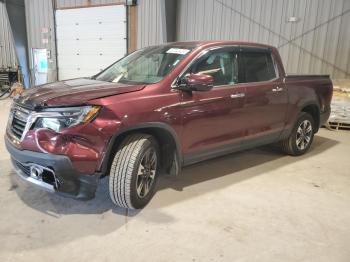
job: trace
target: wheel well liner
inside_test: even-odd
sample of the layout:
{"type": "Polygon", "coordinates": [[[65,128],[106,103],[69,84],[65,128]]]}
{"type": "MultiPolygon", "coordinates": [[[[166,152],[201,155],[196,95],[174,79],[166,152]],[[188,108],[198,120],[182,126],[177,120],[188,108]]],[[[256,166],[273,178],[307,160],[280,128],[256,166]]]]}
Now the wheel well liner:
{"type": "Polygon", "coordinates": [[[113,136],[111,138],[107,146],[106,153],[100,168],[103,175],[108,175],[110,166],[114,154],[125,137],[133,133],[143,133],[152,135],[158,142],[160,146],[161,163],[161,167],[163,171],[168,172],[174,160],[175,154],[181,167],[182,163],[182,156],[180,143],[178,139],[177,135],[173,128],[166,124],[162,123],[152,122],[154,123],[147,123],[134,126],[122,129],[113,136]]]}
{"type": "Polygon", "coordinates": [[[302,109],[301,112],[305,112],[310,114],[313,118],[315,122],[316,127],[315,134],[318,131],[320,123],[320,112],[319,107],[315,104],[307,104],[309,105],[305,105],[302,109]]]}

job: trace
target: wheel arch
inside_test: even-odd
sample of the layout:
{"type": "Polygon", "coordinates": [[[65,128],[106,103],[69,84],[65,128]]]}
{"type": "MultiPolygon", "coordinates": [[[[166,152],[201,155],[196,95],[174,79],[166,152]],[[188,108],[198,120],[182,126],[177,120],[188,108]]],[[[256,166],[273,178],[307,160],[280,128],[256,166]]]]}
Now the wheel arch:
{"type": "Polygon", "coordinates": [[[300,112],[303,112],[308,113],[311,115],[315,122],[315,128],[316,126],[315,133],[319,132],[318,131],[320,126],[320,111],[319,107],[317,103],[309,102],[311,103],[304,104],[301,108],[300,112]]]}
{"type": "Polygon", "coordinates": [[[109,172],[110,165],[113,159],[113,156],[123,139],[129,135],[135,133],[143,133],[152,135],[156,139],[160,146],[161,163],[162,171],[170,173],[174,159],[176,160],[175,165],[176,165],[175,174],[177,174],[181,168],[183,159],[181,149],[181,145],[176,132],[172,127],[164,123],[158,122],[150,122],[128,127],[122,129],[112,136],[107,146],[106,153],[101,165],[101,171],[103,175],[107,175],[109,172]]]}

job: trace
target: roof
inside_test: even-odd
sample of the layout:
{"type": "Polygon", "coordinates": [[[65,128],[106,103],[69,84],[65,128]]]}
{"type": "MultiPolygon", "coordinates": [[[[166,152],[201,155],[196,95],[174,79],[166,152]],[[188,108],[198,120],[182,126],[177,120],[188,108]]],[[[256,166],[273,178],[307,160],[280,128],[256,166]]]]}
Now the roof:
{"type": "Polygon", "coordinates": [[[273,46],[268,45],[264,44],[249,42],[245,42],[226,40],[212,40],[210,41],[189,41],[171,42],[166,44],[166,45],[173,46],[188,46],[197,47],[201,46],[203,47],[217,45],[240,45],[256,47],[271,48],[273,48],[273,46]]]}

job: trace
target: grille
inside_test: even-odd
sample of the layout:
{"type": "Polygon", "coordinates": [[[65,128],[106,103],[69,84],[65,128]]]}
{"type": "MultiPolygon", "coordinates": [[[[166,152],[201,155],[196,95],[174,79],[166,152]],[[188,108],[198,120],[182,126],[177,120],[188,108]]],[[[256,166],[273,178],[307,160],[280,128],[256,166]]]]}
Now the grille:
{"type": "Polygon", "coordinates": [[[11,131],[16,138],[21,139],[22,136],[26,126],[30,113],[28,110],[20,107],[15,107],[13,110],[13,117],[11,125],[11,131]]]}
{"type": "Polygon", "coordinates": [[[13,161],[14,166],[21,170],[26,176],[30,176],[30,167],[28,166],[26,166],[22,164],[18,161],[12,158],[12,163],[13,161]]]}

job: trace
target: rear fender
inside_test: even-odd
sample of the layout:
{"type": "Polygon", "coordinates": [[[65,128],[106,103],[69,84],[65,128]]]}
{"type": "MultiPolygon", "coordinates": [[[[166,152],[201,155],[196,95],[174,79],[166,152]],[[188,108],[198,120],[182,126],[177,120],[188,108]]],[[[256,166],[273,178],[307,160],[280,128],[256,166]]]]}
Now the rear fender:
{"type": "MultiPolygon", "coordinates": [[[[299,109],[290,114],[290,118],[288,122],[290,124],[286,125],[285,129],[282,133],[280,137],[280,140],[284,139],[288,137],[289,137],[298,118],[298,115],[302,112],[308,112],[303,109],[305,109],[311,106],[317,108],[317,116],[314,116],[316,124],[320,122],[320,109],[319,104],[315,101],[309,100],[307,101],[306,101],[299,103],[297,107],[299,109]]],[[[317,133],[317,132],[319,128],[319,124],[317,124],[315,133],[317,133]]]]}

